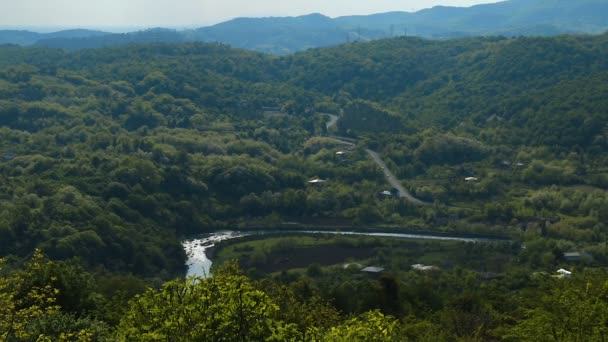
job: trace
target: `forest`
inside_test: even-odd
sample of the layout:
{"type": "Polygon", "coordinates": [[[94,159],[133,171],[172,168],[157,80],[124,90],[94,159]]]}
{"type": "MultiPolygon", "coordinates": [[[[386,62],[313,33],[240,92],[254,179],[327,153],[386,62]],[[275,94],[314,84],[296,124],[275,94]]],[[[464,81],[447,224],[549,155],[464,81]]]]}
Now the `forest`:
{"type": "MultiPolygon", "coordinates": [[[[281,57],[236,49],[220,44],[153,44],[75,51],[6,45],[0,47],[0,337],[8,341],[375,341],[602,341],[606,335],[608,311],[606,280],[608,217],[608,35],[539,38],[486,37],[436,41],[405,37],[312,50],[281,57]],[[360,257],[388,271],[377,278],[335,270],[328,264],[312,264],[299,270],[263,268],[274,250],[248,241],[219,246],[217,253],[224,260],[208,279],[184,279],[187,256],[180,242],[187,238],[221,230],[344,229],[485,236],[501,239],[506,243],[449,245],[416,244],[406,245],[384,241],[329,241],[342,247],[356,245],[370,252],[360,257]],[[375,151],[407,191],[424,205],[398,196],[367,151],[375,151]],[[442,269],[431,272],[412,271],[409,264],[431,253],[442,269]],[[553,277],[558,267],[573,271],[570,277],[553,277]],[[329,114],[340,118],[335,126],[328,126],[329,114]],[[581,255],[576,261],[566,258],[567,253],[581,255]]],[[[286,251],[311,248],[296,238],[281,243],[286,251]]]]}

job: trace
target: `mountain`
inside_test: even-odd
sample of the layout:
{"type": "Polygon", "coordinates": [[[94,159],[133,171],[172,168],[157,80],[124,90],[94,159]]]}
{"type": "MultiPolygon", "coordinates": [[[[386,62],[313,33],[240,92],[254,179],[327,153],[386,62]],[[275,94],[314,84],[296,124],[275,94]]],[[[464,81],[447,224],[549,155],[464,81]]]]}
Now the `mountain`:
{"type": "Polygon", "coordinates": [[[84,38],[98,37],[107,35],[107,32],[82,29],[71,29],[69,30],[65,30],[49,33],[40,33],[23,30],[0,30],[0,45],[5,44],[32,45],[41,40],[50,39],[61,39],[84,38]]]}
{"type": "MultiPolygon", "coordinates": [[[[334,20],[320,14],[312,14],[307,16],[294,17],[253,19],[249,18],[240,18],[208,27],[197,29],[193,34],[193,40],[225,43],[237,47],[282,55],[310,48],[334,45],[347,41],[349,32],[342,27],[334,20]]],[[[377,34],[368,38],[379,38],[385,36],[380,31],[377,34]]]]}
{"type": "Polygon", "coordinates": [[[37,41],[34,45],[38,46],[71,50],[98,48],[114,46],[122,46],[132,44],[161,43],[178,43],[182,42],[193,41],[188,39],[185,33],[174,30],[161,28],[155,28],[141,31],[119,34],[108,34],[91,37],[48,37],[37,41]]]}
{"type": "Polygon", "coordinates": [[[396,36],[408,35],[431,38],[451,38],[477,36],[502,35],[507,37],[520,36],[548,36],[573,33],[597,34],[608,30],[608,0],[581,0],[577,1],[555,0],[511,0],[502,2],[465,7],[453,7],[439,6],[412,13],[406,12],[393,12],[361,16],[346,16],[333,19],[319,14],[313,14],[296,17],[238,18],[215,25],[192,30],[178,31],[157,29],[121,34],[102,35],[98,33],[73,32],[63,35],[54,34],[40,35],[32,32],[12,31],[0,31],[0,43],[7,43],[71,49],[94,48],[138,43],[161,42],[169,43],[186,42],[218,42],[241,48],[279,55],[283,55],[316,47],[337,45],[350,41],[365,41],[396,36]]]}
{"type": "Polygon", "coordinates": [[[551,35],[563,33],[600,33],[608,29],[608,1],[600,0],[566,1],[562,0],[512,0],[489,4],[478,5],[466,8],[438,6],[413,13],[403,12],[393,12],[364,16],[348,16],[335,19],[340,27],[354,29],[358,27],[383,31],[389,33],[393,27],[393,33],[408,34],[425,37],[448,37],[461,36],[500,35],[514,36],[519,35],[551,35]]]}

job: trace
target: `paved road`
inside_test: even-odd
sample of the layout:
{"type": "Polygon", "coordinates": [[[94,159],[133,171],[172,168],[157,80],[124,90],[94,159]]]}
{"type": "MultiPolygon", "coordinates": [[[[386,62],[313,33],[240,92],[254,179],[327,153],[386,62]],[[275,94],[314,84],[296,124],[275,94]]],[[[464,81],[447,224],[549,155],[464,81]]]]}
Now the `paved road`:
{"type": "MultiPolygon", "coordinates": [[[[401,183],[389,169],[380,157],[378,153],[374,151],[369,149],[365,149],[365,150],[373,161],[380,167],[387,181],[391,186],[399,191],[399,197],[403,198],[412,203],[419,205],[432,205],[432,203],[426,202],[419,199],[415,197],[405,189],[401,183]]],[[[335,137],[328,137],[332,140],[345,145],[353,146],[356,144],[350,139],[346,140],[347,138],[338,137],[334,136],[335,137]]]]}
{"type": "Polygon", "coordinates": [[[432,203],[426,202],[416,198],[406,190],[398,179],[394,175],[389,169],[380,157],[378,153],[369,149],[365,150],[372,159],[381,169],[386,179],[392,187],[398,190],[400,198],[404,198],[409,201],[415,204],[420,205],[432,205],[432,203]]]}
{"type": "Polygon", "coordinates": [[[339,119],[340,118],[336,115],[330,114],[325,114],[330,118],[328,122],[326,124],[326,129],[328,130],[332,127],[336,125],[336,124],[339,119]]]}

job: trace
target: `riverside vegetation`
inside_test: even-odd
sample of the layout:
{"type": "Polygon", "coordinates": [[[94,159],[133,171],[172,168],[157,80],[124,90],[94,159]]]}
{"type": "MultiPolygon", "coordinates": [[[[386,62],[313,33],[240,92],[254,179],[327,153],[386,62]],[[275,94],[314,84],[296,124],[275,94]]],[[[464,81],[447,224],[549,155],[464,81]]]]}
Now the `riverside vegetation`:
{"type": "MultiPolygon", "coordinates": [[[[608,123],[608,35],[543,38],[477,38],[443,41],[402,38],[351,44],[277,57],[211,44],[143,45],[72,52],[39,48],[0,46],[0,252],[3,259],[0,281],[0,339],[11,341],[205,340],[384,341],[416,340],[600,341],[605,338],[608,309],[606,278],[608,215],[608,123]],[[493,244],[401,245],[394,242],[318,242],[361,246],[371,253],[360,257],[388,271],[375,279],[348,270],[331,272],[333,265],[318,264],[303,269],[262,272],[256,263],[227,263],[206,280],[183,280],[186,256],[179,241],[184,237],[224,229],[293,227],[293,222],[305,227],[352,227],[484,235],[507,238],[509,242],[493,244]],[[390,189],[381,169],[369,157],[365,149],[375,150],[410,193],[432,205],[421,205],[380,192],[390,189]],[[424,273],[408,269],[428,252],[442,269],[424,273]],[[550,277],[561,266],[575,272],[568,279],[550,277]],[[326,129],[327,113],[341,116],[335,128],[326,129]],[[357,139],[352,148],[337,142],[332,135],[357,139]],[[567,264],[565,252],[580,252],[577,264],[567,264]],[[319,186],[306,183],[316,177],[327,181],[319,186]]],[[[308,246],[290,242],[294,251],[308,246]]]]}

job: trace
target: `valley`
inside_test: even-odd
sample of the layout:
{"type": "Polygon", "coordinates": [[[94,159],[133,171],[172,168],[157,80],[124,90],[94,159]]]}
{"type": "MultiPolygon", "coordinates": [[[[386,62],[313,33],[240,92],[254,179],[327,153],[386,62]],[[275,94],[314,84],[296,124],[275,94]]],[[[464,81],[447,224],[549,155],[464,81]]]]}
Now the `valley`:
{"type": "Polygon", "coordinates": [[[212,43],[147,44],[71,51],[38,47],[0,46],[0,340],[29,341],[44,337],[52,341],[268,340],[285,341],[528,341],[558,334],[563,340],[600,341],[605,332],[608,219],[608,95],[608,34],[547,37],[484,37],[443,40],[402,37],[313,49],[280,57],[212,43]]]}

